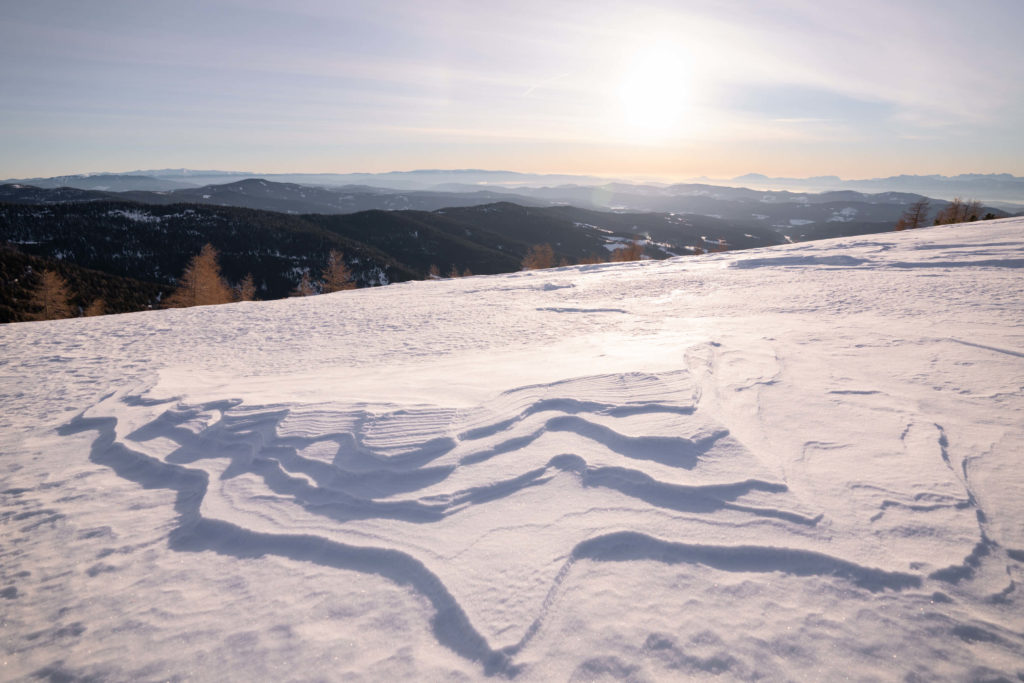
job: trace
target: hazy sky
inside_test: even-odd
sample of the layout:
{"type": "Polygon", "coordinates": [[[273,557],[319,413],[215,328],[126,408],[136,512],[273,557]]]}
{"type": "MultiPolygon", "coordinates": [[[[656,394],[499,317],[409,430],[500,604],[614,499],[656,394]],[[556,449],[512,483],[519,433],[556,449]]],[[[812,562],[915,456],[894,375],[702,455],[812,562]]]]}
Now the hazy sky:
{"type": "Polygon", "coordinates": [[[0,178],[171,167],[284,172],[378,171],[423,168],[480,168],[661,177],[731,176],[754,171],[777,175],[835,174],[850,178],[910,173],[1009,172],[1024,176],[1024,51],[1019,33],[1024,23],[1024,0],[701,0],[653,1],[475,0],[363,1],[343,0],[31,0],[0,0],[0,178]]]}

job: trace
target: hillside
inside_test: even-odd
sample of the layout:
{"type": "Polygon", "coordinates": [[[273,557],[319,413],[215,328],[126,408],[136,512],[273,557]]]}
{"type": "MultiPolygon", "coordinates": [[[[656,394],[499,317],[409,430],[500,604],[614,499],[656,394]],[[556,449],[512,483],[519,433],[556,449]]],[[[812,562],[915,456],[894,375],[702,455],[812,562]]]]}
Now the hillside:
{"type": "Polygon", "coordinates": [[[0,554],[3,678],[135,680],[504,679],[528,680],[838,680],[1011,680],[1024,677],[1024,471],[1019,465],[1024,446],[1024,219],[1009,219],[693,257],[399,284],[323,296],[0,326],[0,509],[5,529],[0,554]]]}
{"type": "Polygon", "coordinates": [[[225,278],[235,284],[251,272],[257,285],[258,299],[287,297],[305,272],[317,277],[333,248],[342,252],[360,287],[426,278],[430,267],[487,274],[517,271],[532,244],[551,243],[557,259],[578,262],[597,254],[606,259],[611,250],[631,240],[642,240],[648,257],[661,258],[725,242],[733,249],[783,242],[783,238],[771,231],[745,234],[714,218],[660,214],[615,214],[565,207],[525,207],[505,202],[472,207],[456,207],[432,211],[369,211],[350,214],[294,215],[269,211],[198,204],[147,205],[98,197],[77,201],[40,201],[49,191],[65,197],[69,191],[15,188],[23,203],[0,203],[0,241],[52,264],[98,270],[116,278],[132,278],[164,289],[175,284],[189,259],[208,241],[218,249],[225,278]]]}
{"type": "Polygon", "coordinates": [[[366,286],[415,278],[418,274],[368,245],[355,242],[297,217],[272,212],[191,205],[145,206],[130,202],[103,201],[42,205],[0,204],[0,241],[14,243],[21,251],[122,277],[134,278],[164,285],[174,285],[188,261],[208,241],[220,250],[224,276],[236,283],[248,273],[253,273],[260,298],[280,298],[288,295],[304,272],[320,272],[331,248],[344,252],[360,285],[366,286]]]}
{"type": "Polygon", "coordinates": [[[102,299],[104,312],[109,314],[140,311],[158,307],[162,297],[171,291],[172,287],[82,268],[67,262],[32,256],[0,243],[0,323],[32,320],[36,311],[31,304],[32,292],[38,284],[39,275],[46,269],[54,270],[68,283],[72,297],[70,303],[73,310],[81,312],[98,299],[102,299]]]}
{"type": "MultiPolygon", "coordinates": [[[[367,186],[321,187],[251,178],[239,181],[171,191],[98,192],[62,187],[49,190],[22,184],[0,185],[0,202],[44,204],[103,199],[161,205],[189,203],[246,208],[295,214],[345,214],[374,210],[404,210],[427,211],[510,202],[525,207],[556,207],[598,213],[589,222],[604,228],[617,219],[606,214],[656,214],[646,220],[662,223],[674,216],[682,215],[739,238],[751,234],[763,241],[757,247],[777,242],[764,240],[767,235],[777,241],[799,241],[887,231],[921,195],[894,191],[867,194],[849,190],[818,193],[757,190],[692,183],[661,186],[613,183],[598,185],[563,185],[538,187],[489,185],[485,191],[480,186],[456,183],[441,185],[430,190],[409,191],[367,186]]],[[[943,200],[931,200],[930,218],[950,203],[943,200]]],[[[988,205],[982,212],[1005,218],[1009,213],[988,205]]]]}

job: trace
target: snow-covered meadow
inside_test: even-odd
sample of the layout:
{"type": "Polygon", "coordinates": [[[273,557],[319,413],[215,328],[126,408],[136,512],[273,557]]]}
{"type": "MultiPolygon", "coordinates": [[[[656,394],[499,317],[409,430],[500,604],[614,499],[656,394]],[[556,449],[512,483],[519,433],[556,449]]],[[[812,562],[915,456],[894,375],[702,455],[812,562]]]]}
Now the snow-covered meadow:
{"type": "Polygon", "coordinates": [[[505,677],[523,680],[687,679],[1024,680],[1024,218],[650,262],[595,265],[392,286],[315,297],[0,327],[0,678],[140,680],[439,680],[505,677]]]}

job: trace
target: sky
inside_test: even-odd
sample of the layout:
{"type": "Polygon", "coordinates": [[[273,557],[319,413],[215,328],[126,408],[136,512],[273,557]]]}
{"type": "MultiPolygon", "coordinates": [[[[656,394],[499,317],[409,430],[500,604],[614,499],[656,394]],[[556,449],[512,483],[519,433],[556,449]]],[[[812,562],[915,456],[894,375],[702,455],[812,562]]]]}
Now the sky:
{"type": "Polygon", "coordinates": [[[726,178],[750,172],[797,177],[824,175],[861,178],[913,173],[1006,172],[1024,176],[1024,49],[1017,33],[1024,22],[1022,0],[773,0],[493,1],[180,0],[171,3],[142,0],[0,0],[0,178],[179,167],[265,172],[374,172],[423,168],[478,168],[650,178],[726,178]]]}

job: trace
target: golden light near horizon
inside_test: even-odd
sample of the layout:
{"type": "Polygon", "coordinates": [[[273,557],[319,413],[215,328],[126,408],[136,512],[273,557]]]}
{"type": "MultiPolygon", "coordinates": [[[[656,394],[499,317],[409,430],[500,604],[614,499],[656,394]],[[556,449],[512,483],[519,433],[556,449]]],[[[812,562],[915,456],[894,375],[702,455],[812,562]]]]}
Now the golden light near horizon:
{"type": "Polygon", "coordinates": [[[626,62],[617,91],[625,137],[639,141],[656,142],[675,137],[684,132],[686,114],[690,98],[689,89],[691,85],[688,56],[679,48],[669,43],[658,43],[639,50],[626,62]]]}

